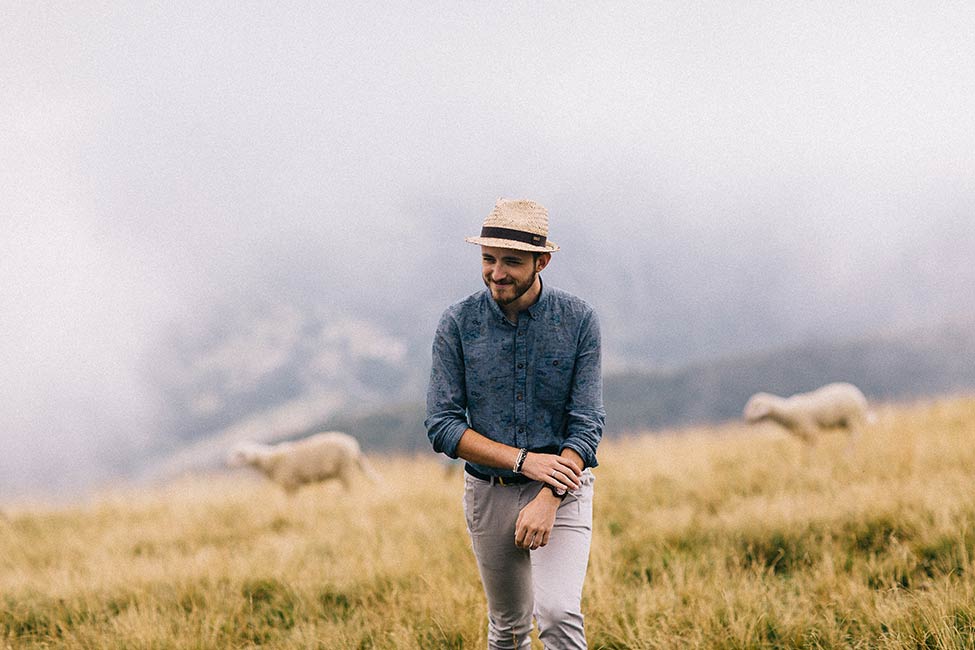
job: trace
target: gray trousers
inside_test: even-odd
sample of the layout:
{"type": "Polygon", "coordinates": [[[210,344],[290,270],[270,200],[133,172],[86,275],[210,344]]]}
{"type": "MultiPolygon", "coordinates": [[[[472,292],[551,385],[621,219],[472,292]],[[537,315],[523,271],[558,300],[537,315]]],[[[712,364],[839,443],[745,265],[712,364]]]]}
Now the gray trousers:
{"type": "Polygon", "coordinates": [[[559,506],[549,542],[545,547],[532,551],[517,548],[514,542],[516,521],[520,510],[538,494],[542,484],[533,482],[517,485],[500,486],[465,474],[464,510],[468,529],[488,602],[488,649],[493,650],[529,649],[533,615],[538,625],[540,639],[547,649],[566,650],[587,647],[581,610],[581,597],[588,561],[592,530],[593,474],[587,469],[583,474],[580,488],[570,493],[559,506]]]}

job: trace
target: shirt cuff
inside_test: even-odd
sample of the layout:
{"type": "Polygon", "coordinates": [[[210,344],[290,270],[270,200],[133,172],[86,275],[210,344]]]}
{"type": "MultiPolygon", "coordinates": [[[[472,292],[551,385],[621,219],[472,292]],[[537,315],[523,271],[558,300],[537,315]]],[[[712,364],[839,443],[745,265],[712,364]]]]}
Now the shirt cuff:
{"type": "Polygon", "coordinates": [[[444,429],[442,440],[442,453],[453,459],[458,459],[457,448],[462,437],[468,428],[467,422],[455,422],[444,429]]]}

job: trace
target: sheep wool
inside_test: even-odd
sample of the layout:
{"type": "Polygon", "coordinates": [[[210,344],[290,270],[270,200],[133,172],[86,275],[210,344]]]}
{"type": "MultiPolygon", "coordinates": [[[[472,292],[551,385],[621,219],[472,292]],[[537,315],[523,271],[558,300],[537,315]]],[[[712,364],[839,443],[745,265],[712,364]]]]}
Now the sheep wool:
{"type": "Polygon", "coordinates": [[[340,431],[318,433],[303,439],[270,445],[244,441],[231,450],[226,463],[232,467],[252,466],[291,494],[304,485],[338,479],[346,489],[350,490],[356,470],[361,471],[370,481],[377,482],[378,477],[363,455],[358,440],[340,431]]]}
{"type": "Polygon", "coordinates": [[[814,445],[820,434],[827,429],[845,430],[849,436],[851,446],[863,425],[873,421],[873,415],[869,412],[866,398],[857,387],[849,383],[832,383],[808,393],[799,393],[785,398],[767,393],[757,393],[749,399],[743,411],[744,418],[749,424],[766,420],[775,422],[809,445],[814,445]]]}

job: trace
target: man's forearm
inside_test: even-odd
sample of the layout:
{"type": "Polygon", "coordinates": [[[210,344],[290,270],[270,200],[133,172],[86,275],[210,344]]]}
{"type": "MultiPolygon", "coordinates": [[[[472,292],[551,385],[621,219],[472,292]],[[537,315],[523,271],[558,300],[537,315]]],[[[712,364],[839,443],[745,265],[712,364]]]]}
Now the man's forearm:
{"type": "Polygon", "coordinates": [[[579,453],[571,448],[567,447],[562,450],[560,455],[574,463],[580,472],[586,468],[586,464],[579,453]]]}
{"type": "MultiPolygon", "coordinates": [[[[494,441],[468,427],[461,438],[457,447],[457,456],[475,464],[501,468],[509,468],[513,467],[520,449],[494,441]]],[[[587,466],[580,454],[573,449],[566,447],[559,455],[569,460],[581,471],[587,466]]]]}
{"type": "MultiPolygon", "coordinates": [[[[558,489],[564,488],[570,490],[579,487],[579,479],[584,464],[578,454],[572,450],[566,449],[559,455],[540,453],[528,453],[523,461],[521,473],[533,480],[541,481],[558,489]]],[[[505,469],[512,469],[519,456],[519,449],[492,440],[469,428],[463,434],[457,447],[458,456],[475,464],[505,469]]]]}
{"type": "Polygon", "coordinates": [[[457,446],[457,455],[462,458],[475,464],[499,468],[512,468],[517,460],[519,449],[492,440],[468,427],[462,436],[457,446]]]}

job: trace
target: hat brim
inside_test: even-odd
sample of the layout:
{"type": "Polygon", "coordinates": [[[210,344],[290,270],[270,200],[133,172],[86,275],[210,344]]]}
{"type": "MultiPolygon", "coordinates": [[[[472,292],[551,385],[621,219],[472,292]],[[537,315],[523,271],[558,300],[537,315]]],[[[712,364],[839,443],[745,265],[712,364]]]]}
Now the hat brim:
{"type": "Polygon", "coordinates": [[[472,244],[500,248],[504,248],[532,252],[554,252],[560,250],[560,247],[552,241],[547,241],[545,246],[536,246],[522,242],[508,239],[477,237],[466,237],[465,241],[472,244]]]}

